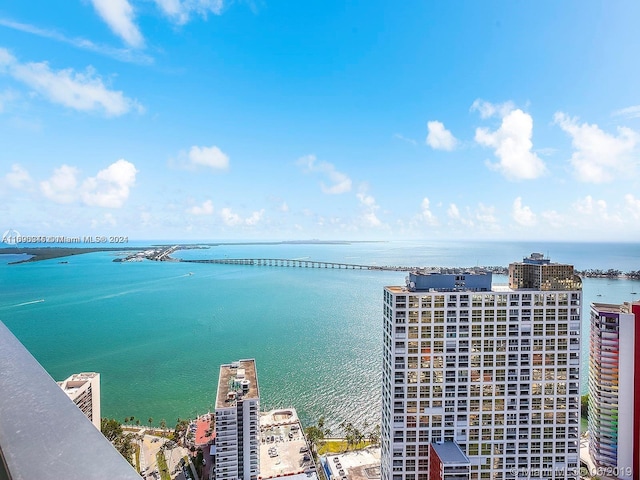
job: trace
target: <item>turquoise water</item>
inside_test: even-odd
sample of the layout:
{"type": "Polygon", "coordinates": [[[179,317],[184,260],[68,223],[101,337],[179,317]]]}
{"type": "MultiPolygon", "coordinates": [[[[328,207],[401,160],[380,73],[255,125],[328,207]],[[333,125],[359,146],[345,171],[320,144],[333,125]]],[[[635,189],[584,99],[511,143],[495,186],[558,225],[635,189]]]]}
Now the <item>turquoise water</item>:
{"type": "MultiPolygon", "coordinates": [[[[324,414],[334,426],[346,419],[355,423],[378,423],[381,373],[382,290],[385,285],[403,284],[405,273],[368,271],[144,262],[114,264],[115,253],[103,252],[65,258],[66,264],[57,259],[18,265],[0,264],[0,318],[56,380],[80,371],[101,371],[103,416],[122,418],[133,415],[145,424],[149,417],[172,424],[178,417],[191,417],[209,410],[214,403],[219,365],[241,358],[256,358],[263,408],[295,405],[304,421],[313,421],[324,414]]],[[[534,251],[549,253],[553,261],[573,263],[579,268],[616,268],[626,271],[640,269],[639,245],[483,243],[446,243],[392,242],[343,245],[239,245],[176,252],[182,258],[291,258],[380,265],[441,265],[445,266],[506,265],[534,251]]],[[[584,283],[584,304],[594,301],[615,303],[638,298],[640,283],[628,280],[586,279],[584,283]]],[[[588,310],[584,308],[583,364],[586,375],[588,339],[588,310]]],[[[506,277],[494,276],[494,283],[506,283],[506,277]]]]}

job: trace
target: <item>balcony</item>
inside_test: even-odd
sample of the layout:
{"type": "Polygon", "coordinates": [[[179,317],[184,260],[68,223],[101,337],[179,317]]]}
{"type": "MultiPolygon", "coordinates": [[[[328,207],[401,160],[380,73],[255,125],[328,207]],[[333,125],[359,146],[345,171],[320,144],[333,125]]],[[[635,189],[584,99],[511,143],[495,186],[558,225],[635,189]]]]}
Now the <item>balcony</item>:
{"type": "Polygon", "coordinates": [[[83,414],[42,367],[7,328],[4,324],[0,322],[0,399],[0,479],[23,478],[27,479],[52,478],[71,480],[104,478],[108,471],[108,477],[126,480],[140,480],[140,476],[83,414]]]}

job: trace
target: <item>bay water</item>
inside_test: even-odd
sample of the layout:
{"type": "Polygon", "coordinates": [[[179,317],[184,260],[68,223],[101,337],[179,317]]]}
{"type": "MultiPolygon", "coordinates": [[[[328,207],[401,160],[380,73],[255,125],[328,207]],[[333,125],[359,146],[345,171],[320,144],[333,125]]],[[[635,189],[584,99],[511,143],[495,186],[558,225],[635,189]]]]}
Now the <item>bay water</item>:
{"type": "MultiPolygon", "coordinates": [[[[133,415],[145,425],[150,416],[156,426],[163,419],[172,426],[178,418],[192,418],[213,408],[220,364],[244,358],[256,358],[262,409],[294,405],[306,425],[323,415],[334,430],[343,419],[358,425],[380,423],[383,286],[404,284],[405,272],[201,264],[178,262],[112,262],[121,253],[101,252],[15,265],[7,264],[21,256],[0,255],[0,318],[53,377],[59,381],[74,373],[93,370],[101,373],[102,415],[122,420],[133,415]]],[[[574,264],[577,269],[618,269],[623,271],[640,270],[640,244],[461,242],[414,242],[333,244],[264,244],[218,245],[205,249],[181,250],[172,255],[177,258],[280,258],[376,265],[469,267],[478,265],[503,266],[539,251],[557,262],[574,264]]],[[[640,299],[640,282],[626,279],[586,278],[583,285],[582,390],[587,391],[589,302],[616,303],[640,299]]],[[[505,276],[494,275],[494,284],[507,283],[505,276]]]]}

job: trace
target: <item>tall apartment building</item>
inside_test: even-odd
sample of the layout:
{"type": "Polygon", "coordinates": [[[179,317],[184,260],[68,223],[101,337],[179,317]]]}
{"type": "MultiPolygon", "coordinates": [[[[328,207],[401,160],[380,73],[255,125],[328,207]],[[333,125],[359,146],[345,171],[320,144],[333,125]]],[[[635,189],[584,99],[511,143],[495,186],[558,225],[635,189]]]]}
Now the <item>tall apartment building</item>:
{"type": "Polygon", "coordinates": [[[478,270],[455,274],[416,270],[407,277],[405,286],[384,287],[384,334],[381,480],[435,480],[441,474],[448,477],[447,462],[452,462],[457,479],[512,479],[519,478],[578,479],[579,467],[581,283],[570,265],[553,264],[541,255],[535,254],[509,266],[509,285],[492,285],[492,274],[478,270]],[[438,464],[429,465],[432,444],[445,446],[435,448],[438,464]]]}
{"type": "Polygon", "coordinates": [[[259,472],[259,392],[255,360],[242,360],[221,366],[218,384],[215,413],[216,440],[215,475],[215,480],[257,480],[259,472]]]}
{"type": "Polygon", "coordinates": [[[594,462],[606,476],[630,479],[640,479],[640,302],[617,305],[595,303],[591,305],[590,367],[589,372],[589,452],[594,462]]]}
{"type": "Polygon", "coordinates": [[[93,372],[72,374],[65,380],[58,383],[63,390],[69,397],[92,422],[97,429],[101,430],[100,384],[100,374],[93,372]]]}

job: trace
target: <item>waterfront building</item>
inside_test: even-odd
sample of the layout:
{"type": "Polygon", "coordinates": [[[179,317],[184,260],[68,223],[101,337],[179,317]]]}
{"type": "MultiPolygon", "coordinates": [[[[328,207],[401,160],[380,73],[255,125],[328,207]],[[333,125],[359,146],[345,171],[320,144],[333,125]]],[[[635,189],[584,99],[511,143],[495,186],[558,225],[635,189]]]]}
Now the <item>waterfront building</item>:
{"type": "Polygon", "coordinates": [[[450,274],[439,271],[416,270],[409,275],[404,286],[384,287],[384,342],[381,441],[381,480],[436,480],[436,470],[446,476],[450,471],[439,467],[454,456],[454,470],[464,471],[463,478],[496,480],[517,478],[578,479],[579,467],[581,283],[570,265],[553,264],[538,253],[509,265],[509,285],[492,285],[492,274],[481,270],[450,274]],[[429,453],[434,451],[432,470],[431,475],[429,453]],[[460,449],[461,455],[455,455],[451,443],[460,449]]]}
{"type": "Polygon", "coordinates": [[[62,389],[68,396],[89,419],[98,430],[101,430],[101,416],[100,393],[100,374],[95,372],[86,372],[72,375],[65,380],[58,383],[62,389]]]}
{"type": "Polygon", "coordinates": [[[353,451],[349,451],[338,453],[329,453],[320,458],[325,473],[325,477],[329,480],[380,480],[380,447],[370,447],[364,449],[353,451]]]}
{"type": "Polygon", "coordinates": [[[287,480],[318,480],[318,475],[312,452],[304,434],[303,429],[295,409],[288,407],[260,413],[260,477],[264,480],[287,477],[287,480]]]}
{"type": "Polygon", "coordinates": [[[215,480],[257,480],[260,468],[259,463],[259,391],[255,360],[249,359],[235,362],[221,366],[218,383],[215,414],[216,451],[215,460],[215,480]]]}
{"type": "Polygon", "coordinates": [[[595,303],[591,305],[590,319],[591,323],[589,379],[589,453],[596,466],[607,476],[629,479],[638,479],[640,474],[640,302],[617,305],[595,303]]]}

